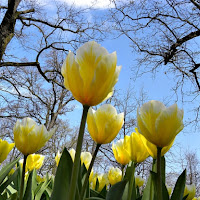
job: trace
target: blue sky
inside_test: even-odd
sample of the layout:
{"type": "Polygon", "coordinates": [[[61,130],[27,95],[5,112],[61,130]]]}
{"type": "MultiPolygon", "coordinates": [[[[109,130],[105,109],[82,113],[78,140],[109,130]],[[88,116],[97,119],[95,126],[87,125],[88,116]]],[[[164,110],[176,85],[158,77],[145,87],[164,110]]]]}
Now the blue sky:
{"type": "MultiPolygon", "coordinates": [[[[138,54],[132,52],[132,48],[130,48],[130,43],[126,37],[121,37],[114,40],[108,39],[100,44],[107,49],[110,53],[116,50],[118,59],[118,65],[122,65],[122,69],[120,74],[118,83],[116,85],[117,89],[123,90],[127,89],[129,84],[133,86],[136,93],[139,93],[140,89],[144,87],[144,91],[148,94],[149,100],[153,100],[152,99],[166,102],[169,105],[173,104],[178,99],[173,94],[171,89],[174,83],[173,76],[169,74],[165,74],[161,69],[154,78],[151,73],[144,74],[143,76],[134,80],[133,78],[135,72],[131,70],[136,64],[136,59],[138,54]]],[[[175,147],[178,143],[182,147],[183,151],[189,150],[194,151],[198,151],[199,159],[200,157],[199,145],[200,137],[198,131],[194,131],[194,127],[188,126],[178,135],[175,141],[175,147]]],[[[76,103],[77,107],[74,112],[67,116],[71,121],[72,125],[77,125],[80,123],[81,111],[81,105],[78,103],[76,103]]],[[[179,107],[184,109],[184,119],[187,119],[191,117],[191,113],[189,111],[193,103],[182,105],[180,99],[177,103],[179,107]]],[[[78,0],[68,1],[69,2],[73,2],[75,6],[86,6],[90,5],[95,1],[84,0],[86,1],[78,0]]],[[[50,0],[37,0],[41,3],[48,5],[46,8],[52,11],[53,7],[50,0]]],[[[97,8],[104,8],[108,5],[107,0],[101,1],[97,4],[95,4],[97,8]]],[[[88,18],[92,21],[92,16],[88,14],[88,18]]],[[[59,0],[60,2],[65,1],[66,0],[59,0]]],[[[3,0],[4,3],[8,1],[3,0]]]]}
{"type": "MultiPolygon", "coordinates": [[[[139,78],[135,80],[133,79],[134,73],[131,69],[136,63],[137,54],[132,52],[132,47],[131,49],[129,40],[125,37],[121,37],[114,40],[106,40],[100,44],[110,52],[117,51],[118,65],[122,65],[122,70],[121,70],[118,83],[116,84],[116,88],[123,91],[128,88],[129,84],[134,87],[135,92],[138,93],[142,87],[147,94],[149,100],[158,100],[167,103],[169,107],[177,101],[178,107],[181,109],[184,109],[184,120],[185,120],[191,117],[189,111],[191,106],[186,104],[184,106],[181,101],[182,100],[177,100],[176,95],[174,95],[171,89],[174,83],[172,75],[165,75],[164,71],[160,70],[155,77],[150,73],[145,74],[139,78]]],[[[186,126],[177,136],[174,145],[172,149],[176,154],[180,154],[180,148],[182,149],[182,153],[188,151],[197,152],[200,159],[200,150],[199,146],[200,136],[198,132],[194,130],[193,126],[186,126]]],[[[80,121],[81,113],[81,105],[77,102],[77,109],[75,109],[74,113],[70,114],[69,118],[72,118],[73,124],[79,125],[80,121]]]]}

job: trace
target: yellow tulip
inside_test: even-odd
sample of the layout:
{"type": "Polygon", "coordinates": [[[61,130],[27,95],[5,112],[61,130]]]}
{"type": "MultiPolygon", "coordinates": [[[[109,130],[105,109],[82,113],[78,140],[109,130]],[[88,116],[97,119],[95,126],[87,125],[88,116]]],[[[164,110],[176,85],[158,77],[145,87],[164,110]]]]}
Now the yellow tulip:
{"type": "Polygon", "coordinates": [[[36,152],[45,145],[45,144],[51,137],[55,131],[55,129],[51,130],[52,131],[47,131],[45,126],[43,125],[38,126],[36,122],[33,119],[29,118],[25,118],[20,122],[18,119],[13,129],[14,135],[14,139],[17,149],[25,155],[27,155],[32,154],[36,152]]]}
{"type": "Polygon", "coordinates": [[[185,199],[187,200],[191,200],[195,197],[196,189],[196,188],[194,184],[190,185],[185,185],[184,194],[183,196],[187,196],[185,195],[189,194],[187,198],[185,199]]]}
{"type": "Polygon", "coordinates": [[[126,134],[124,141],[125,139],[125,146],[130,155],[132,161],[136,162],[134,163],[139,163],[144,161],[149,155],[149,154],[140,137],[138,133],[133,132],[130,136],[127,136],[126,134]]]}
{"type": "Polygon", "coordinates": [[[84,164],[87,170],[89,167],[90,163],[92,159],[92,156],[90,152],[81,152],[81,166],[84,162],[84,164]]]}
{"type": "Polygon", "coordinates": [[[90,186],[91,189],[95,190],[97,178],[98,174],[96,173],[94,173],[93,169],[90,174],[89,180],[90,186]]]}
{"type": "Polygon", "coordinates": [[[122,172],[119,168],[115,167],[116,168],[113,167],[109,169],[108,174],[108,179],[110,184],[113,185],[121,181],[122,179],[122,172]]]}
{"type": "Polygon", "coordinates": [[[66,88],[71,91],[75,99],[84,105],[92,106],[97,105],[107,98],[112,96],[114,86],[118,80],[119,73],[121,69],[121,67],[116,66],[117,60],[116,52],[109,54],[106,49],[102,47],[97,43],[92,41],[86,43],[78,49],[76,53],[76,57],[74,57],[74,54],[70,51],[62,67],[61,72],[64,78],[64,84],[66,88]]]}
{"type": "Polygon", "coordinates": [[[41,168],[42,167],[45,156],[38,154],[31,154],[27,157],[26,166],[28,171],[31,171],[35,169],[37,170],[41,168]]]}
{"type": "Polygon", "coordinates": [[[183,110],[178,109],[177,105],[175,104],[167,108],[166,108],[164,104],[158,101],[153,100],[146,103],[140,108],[138,108],[137,115],[137,121],[139,132],[144,135],[145,138],[152,143],[158,147],[163,148],[161,147],[169,146],[172,142],[177,134],[182,130],[184,126],[183,123],[183,110]]]}
{"type": "Polygon", "coordinates": [[[70,154],[73,162],[74,162],[75,157],[75,153],[76,153],[74,149],[72,147],[69,151],[70,154]]]}
{"type": "Polygon", "coordinates": [[[59,150],[58,151],[55,158],[56,164],[57,167],[59,164],[60,158],[62,154],[61,154],[59,150]]]}
{"type": "Polygon", "coordinates": [[[109,143],[116,137],[123,125],[124,121],[124,115],[123,113],[117,114],[116,108],[109,104],[104,104],[96,111],[91,108],[89,110],[87,117],[87,124],[88,130],[93,140],[98,144],[105,144],[109,143]]]}
{"type": "Polygon", "coordinates": [[[138,187],[136,186],[140,187],[143,186],[145,181],[141,176],[137,175],[135,177],[135,186],[138,187]]]}
{"type": "Polygon", "coordinates": [[[129,163],[131,161],[129,152],[127,150],[125,146],[124,139],[121,139],[117,141],[115,145],[113,142],[112,147],[112,148],[114,155],[114,156],[117,162],[123,165],[125,165],[129,163]]]}
{"type": "Polygon", "coordinates": [[[45,177],[42,177],[38,175],[36,177],[37,182],[40,183],[45,182],[45,177]]]}
{"type": "Polygon", "coordinates": [[[1,139],[0,140],[0,163],[2,163],[7,157],[9,153],[15,145],[14,143],[10,143],[10,145],[8,142],[1,139]]]}
{"type": "MultiPolygon", "coordinates": [[[[157,159],[157,147],[146,139],[143,135],[139,133],[137,127],[136,130],[135,128],[136,132],[138,132],[141,139],[149,154],[152,158],[157,159]]],[[[174,139],[170,144],[170,145],[163,147],[161,151],[161,156],[164,156],[165,153],[168,152],[168,151],[172,146],[174,142],[175,138],[174,139]]]]}
{"type": "Polygon", "coordinates": [[[106,185],[106,189],[109,184],[108,175],[106,174],[101,174],[97,176],[98,182],[99,182],[99,186],[97,190],[100,192],[101,190],[102,192],[102,190],[106,185]]]}

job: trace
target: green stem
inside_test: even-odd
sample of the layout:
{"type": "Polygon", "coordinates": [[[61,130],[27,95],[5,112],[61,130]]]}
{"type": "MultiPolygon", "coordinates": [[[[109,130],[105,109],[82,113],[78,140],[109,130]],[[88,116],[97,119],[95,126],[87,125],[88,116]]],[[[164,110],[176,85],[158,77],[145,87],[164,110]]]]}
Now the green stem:
{"type": "Polygon", "coordinates": [[[96,148],[93,154],[91,162],[87,171],[87,172],[84,182],[83,187],[82,187],[80,195],[79,200],[83,200],[84,198],[85,192],[88,182],[91,171],[95,160],[96,156],[101,145],[102,144],[98,144],[97,143],[96,148]]]}
{"type": "Polygon", "coordinates": [[[162,148],[161,147],[157,147],[157,190],[158,200],[162,200],[163,199],[162,196],[162,180],[161,165],[161,152],[162,148]]]}
{"type": "Polygon", "coordinates": [[[71,182],[69,190],[69,194],[68,199],[70,200],[74,200],[75,195],[76,191],[76,185],[78,177],[79,171],[80,161],[80,157],[82,146],[82,145],[84,134],[85,127],[89,106],[84,105],[83,108],[83,110],[81,122],[79,130],[78,140],[77,142],[75,158],[72,171],[71,182]]]}
{"type": "MultiPolygon", "coordinates": [[[[150,199],[148,200],[153,200],[154,198],[154,194],[153,190],[154,190],[152,178],[151,177],[150,188],[150,199]]],[[[152,170],[153,172],[157,172],[157,170],[156,163],[157,165],[156,159],[153,159],[152,170]]]]}
{"type": "Polygon", "coordinates": [[[124,171],[125,165],[121,165],[122,176],[122,180],[124,176],[124,171]]]}
{"type": "Polygon", "coordinates": [[[131,177],[129,185],[128,194],[128,199],[126,200],[131,200],[132,195],[132,191],[136,189],[132,187],[134,186],[134,181],[135,175],[134,177],[135,169],[136,164],[132,161],[131,168],[132,170],[131,177]]]}
{"type": "Polygon", "coordinates": [[[24,186],[25,172],[26,166],[26,162],[28,155],[24,155],[24,159],[22,172],[21,183],[19,196],[19,200],[23,200],[23,196],[24,186]]]}

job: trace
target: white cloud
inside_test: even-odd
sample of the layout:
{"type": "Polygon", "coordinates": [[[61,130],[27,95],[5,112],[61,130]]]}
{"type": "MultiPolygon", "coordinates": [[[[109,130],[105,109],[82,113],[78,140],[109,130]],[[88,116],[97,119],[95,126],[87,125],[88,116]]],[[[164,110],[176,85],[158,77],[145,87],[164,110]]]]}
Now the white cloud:
{"type": "Polygon", "coordinates": [[[68,4],[73,5],[79,7],[87,7],[92,6],[94,8],[105,9],[109,8],[114,7],[114,4],[109,1],[111,0],[60,0],[58,1],[66,2],[68,4]]]}
{"type": "MultiPolygon", "coordinates": [[[[104,9],[113,8],[114,6],[114,4],[109,1],[111,0],[54,0],[56,1],[48,0],[37,0],[37,4],[38,3],[41,5],[51,7],[55,6],[55,2],[57,1],[58,2],[65,3],[69,5],[74,5],[76,7],[81,7],[83,8],[90,7],[90,6],[97,9],[104,9]]],[[[33,0],[28,0],[31,1],[33,0]]]]}

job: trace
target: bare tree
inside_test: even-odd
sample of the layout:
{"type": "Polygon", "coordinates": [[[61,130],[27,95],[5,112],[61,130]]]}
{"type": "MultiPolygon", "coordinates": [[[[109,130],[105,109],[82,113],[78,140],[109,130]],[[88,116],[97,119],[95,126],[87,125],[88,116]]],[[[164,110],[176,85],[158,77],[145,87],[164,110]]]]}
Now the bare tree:
{"type": "Polygon", "coordinates": [[[178,94],[178,89],[186,99],[188,102],[188,96],[191,96],[190,101],[198,105],[192,109],[194,109],[196,114],[195,119],[197,123],[199,120],[199,105],[200,83],[199,79],[200,69],[199,55],[200,53],[199,49],[200,23],[199,19],[200,13],[200,2],[197,0],[170,0],[158,1],[154,0],[150,1],[146,0],[138,1],[125,0],[127,1],[113,0],[116,9],[111,9],[111,20],[114,24],[114,28],[118,31],[119,35],[125,35],[130,41],[131,46],[136,51],[141,53],[138,57],[138,63],[139,73],[151,72],[155,73],[162,70],[166,74],[171,74],[174,78],[174,89],[178,94]]]}

